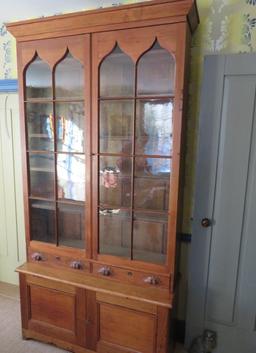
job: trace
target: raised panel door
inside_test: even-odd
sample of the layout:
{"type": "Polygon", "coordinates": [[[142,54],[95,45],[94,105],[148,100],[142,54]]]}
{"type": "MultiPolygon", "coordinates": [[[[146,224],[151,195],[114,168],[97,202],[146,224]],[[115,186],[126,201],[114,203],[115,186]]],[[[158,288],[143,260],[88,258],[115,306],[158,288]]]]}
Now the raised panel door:
{"type": "Polygon", "coordinates": [[[86,291],[67,284],[60,283],[53,281],[28,275],[25,280],[21,278],[21,289],[22,287],[21,297],[22,303],[28,303],[22,308],[23,314],[27,319],[27,322],[23,321],[23,328],[28,330],[34,332],[66,342],[82,346],[86,346],[86,337],[85,333],[86,323],[86,291]]]}

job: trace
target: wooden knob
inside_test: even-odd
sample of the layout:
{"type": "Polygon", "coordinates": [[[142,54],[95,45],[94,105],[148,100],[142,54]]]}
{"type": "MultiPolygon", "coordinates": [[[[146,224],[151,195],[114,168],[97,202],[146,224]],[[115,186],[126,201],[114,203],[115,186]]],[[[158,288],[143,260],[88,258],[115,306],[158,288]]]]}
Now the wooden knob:
{"type": "Polygon", "coordinates": [[[99,273],[104,276],[110,276],[111,274],[111,269],[109,267],[105,266],[101,268],[100,268],[98,272],[99,273]]]}
{"type": "Polygon", "coordinates": [[[71,268],[79,270],[82,269],[82,263],[79,261],[72,261],[70,264],[70,266],[71,268]]]}
{"type": "Polygon", "coordinates": [[[211,224],[211,223],[210,219],[206,218],[204,218],[201,220],[201,224],[203,228],[204,226],[206,228],[210,226],[211,224]]]}
{"type": "Polygon", "coordinates": [[[43,258],[41,254],[37,252],[35,254],[34,252],[31,256],[32,260],[37,261],[38,261],[38,262],[43,260],[43,258]]]}
{"type": "Polygon", "coordinates": [[[152,276],[150,276],[146,278],[145,277],[144,282],[152,285],[158,285],[160,283],[160,279],[158,277],[152,276]]]}

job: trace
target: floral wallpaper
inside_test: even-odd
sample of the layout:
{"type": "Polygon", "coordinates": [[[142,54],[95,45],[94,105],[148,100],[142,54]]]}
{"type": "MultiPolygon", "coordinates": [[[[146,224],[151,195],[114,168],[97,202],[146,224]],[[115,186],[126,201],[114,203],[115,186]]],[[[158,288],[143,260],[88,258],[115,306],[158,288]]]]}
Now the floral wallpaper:
{"type": "MultiPolygon", "coordinates": [[[[195,167],[197,144],[198,121],[200,102],[200,85],[202,76],[203,58],[205,54],[222,53],[227,53],[250,52],[256,51],[256,0],[197,0],[200,18],[200,24],[193,37],[191,49],[191,53],[190,96],[190,100],[187,118],[188,122],[187,136],[186,171],[183,224],[183,232],[190,232],[191,228],[191,217],[193,206],[195,167]]],[[[5,26],[0,24],[0,79],[12,79],[17,77],[15,39],[7,32],[5,26]]],[[[122,4],[138,2],[142,0],[124,0],[122,1],[113,2],[113,6],[117,6],[122,4]]],[[[105,1],[102,1],[103,6],[105,1]]]]}

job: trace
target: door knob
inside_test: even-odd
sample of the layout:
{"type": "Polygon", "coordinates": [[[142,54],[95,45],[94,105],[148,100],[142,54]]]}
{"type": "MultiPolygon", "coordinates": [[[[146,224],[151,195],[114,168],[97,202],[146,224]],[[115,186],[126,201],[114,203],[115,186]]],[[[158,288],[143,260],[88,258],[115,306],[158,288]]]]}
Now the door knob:
{"type": "Polygon", "coordinates": [[[211,226],[211,222],[210,219],[206,218],[203,218],[201,221],[202,228],[203,227],[207,228],[207,227],[211,226]]]}

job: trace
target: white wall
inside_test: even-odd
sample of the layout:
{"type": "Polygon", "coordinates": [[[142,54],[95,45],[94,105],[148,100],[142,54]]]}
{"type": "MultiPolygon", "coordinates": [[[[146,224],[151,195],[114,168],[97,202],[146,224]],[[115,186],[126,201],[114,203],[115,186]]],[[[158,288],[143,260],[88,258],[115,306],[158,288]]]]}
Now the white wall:
{"type": "Polygon", "coordinates": [[[101,7],[110,6],[117,4],[126,3],[137,2],[132,0],[130,1],[122,0],[118,1],[112,0],[58,0],[46,0],[42,1],[34,0],[12,0],[8,1],[4,0],[0,0],[0,23],[19,20],[26,19],[43,16],[48,16],[56,14],[63,13],[92,9],[101,7]]]}

